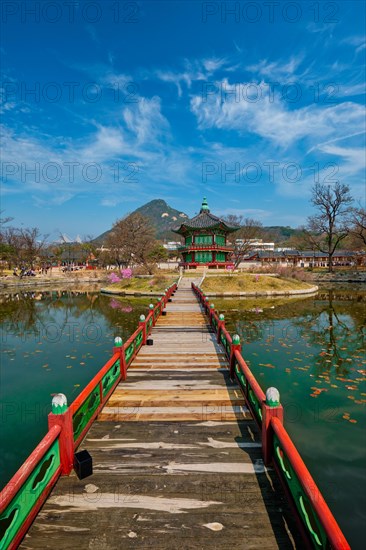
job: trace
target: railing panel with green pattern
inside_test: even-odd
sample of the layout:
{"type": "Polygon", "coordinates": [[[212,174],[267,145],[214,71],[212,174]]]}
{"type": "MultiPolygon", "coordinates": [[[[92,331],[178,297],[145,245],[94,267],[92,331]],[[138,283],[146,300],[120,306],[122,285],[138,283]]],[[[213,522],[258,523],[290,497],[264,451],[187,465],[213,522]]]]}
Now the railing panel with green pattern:
{"type": "MultiPolygon", "coordinates": [[[[267,404],[265,395],[241,354],[240,347],[232,349],[232,340],[226,329],[221,329],[219,338],[230,361],[232,372],[241,389],[247,404],[262,433],[262,444],[266,444],[266,452],[270,448],[269,462],[274,468],[286,487],[291,502],[304,529],[304,539],[308,538],[311,547],[329,550],[350,550],[350,547],[315,483],[285,429],[281,419],[270,413],[272,405],[267,404]],[[266,416],[266,423],[262,422],[264,413],[271,416],[266,416]]],[[[207,311],[207,299],[197,285],[191,284],[198,299],[207,311]]],[[[218,331],[215,315],[211,315],[211,325],[218,331]]],[[[278,406],[273,406],[273,411],[277,410],[278,406]]]]}
{"type": "Polygon", "coordinates": [[[73,419],[74,441],[77,441],[79,437],[93,416],[100,404],[100,394],[99,383],[96,381],[96,385],[92,391],[88,396],[83,403],[79,408],[73,415],[73,419]]]}
{"type": "Polygon", "coordinates": [[[231,347],[230,342],[227,337],[226,332],[227,331],[222,330],[220,334],[220,340],[222,344],[224,347],[227,357],[230,358],[230,351],[231,347]]]}
{"type": "MultiPolygon", "coordinates": [[[[62,471],[59,438],[62,428],[60,424],[51,427],[44,438],[6,486],[0,493],[0,550],[6,550],[10,546],[17,547],[27,530],[62,471]]],[[[122,366],[119,362],[124,359],[124,353],[127,366],[142,345],[143,337],[143,328],[139,327],[132,336],[132,340],[120,351],[115,351],[112,357],[89,383],[69,407],[72,414],[72,429],[69,437],[73,437],[75,449],[98,411],[106,401],[109,395],[120,379],[122,366]]],[[[150,332],[154,321],[158,318],[165,304],[165,300],[161,300],[149,317],[146,324],[146,334],[150,332]]],[[[169,287],[165,294],[166,300],[177,287],[176,283],[169,287]]]]}
{"type": "MultiPolygon", "coordinates": [[[[60,472],[60,462],[59,441],[57,437],[46,451],[42,453],[42,446],[45,447],[45,442],[53,433],[60,434],[60,429],[56,429],[51,433],[49,432],[37,447],[34,452],[40,451],[40,458],[35,465],[24,482],[0,515],[0,549],[5,550],[15,538],[30,515],[36,513],[34,509],[38,510],[43,493],[54,484],[60,472]]],[[[11,481],[4,491],[11,491],[12,485],[11,481]]],[[[1,501],[0,505],[4,505],[1,501]]]]}
{"type": "Polygon", "coordinates": [[[328,548],[328,537],[312,505],[303,488],[303,487],[294,470],[291,463],[282,447],[278,437],[274,434],[273,440],[274,450],[274,460],[277,466],[277,471],[279,471],[282,479],[288,488],[298,512],[314,547],[315,548],[328,548]]]}
{"type": "Polygon", "coordinates": [[[246,398],[249,403],[251,410],[259,426],[261,426],[262,422],[262,401],[257,396],[254,390],[251,386],[249,381],[241,369],[239,364],[235,358],[234,367],[234,372],[237,380],[246,398]]]}
{"type": "Polygon", "coordinates": [[[102,386],[103,398],[106,396],[115,383],[119,379],[120,373],[120,361],[118,360],[112,366],[107,373],[103,376],[102,381],[102,386]]]}

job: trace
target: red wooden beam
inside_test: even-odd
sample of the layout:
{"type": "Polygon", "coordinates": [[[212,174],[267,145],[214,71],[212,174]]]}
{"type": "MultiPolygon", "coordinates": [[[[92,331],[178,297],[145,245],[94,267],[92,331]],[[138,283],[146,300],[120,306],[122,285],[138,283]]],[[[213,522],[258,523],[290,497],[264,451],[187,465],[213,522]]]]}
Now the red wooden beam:
{"type": "Polygon", "coordinates": [[[20,528],[16,535],[10,543],[7,550],[16,550],[32,524],[37,515],[57,481],[60,475],[61,470],[61,466],[60,466],[53,475],[51,479],[39,497],[35,505],[20,528]]]}
{"type": "Polygon", "coordinates": [[[278,418],[271,418],[272,427],[291,465],[297,476],[319,519],[323,526],[331,544],[332,549],[337,550],[350,550],[350,547],[342,532],[311,475],[304,463],[294,444],[281,422],[278,418]]]}
{"type": "Polygon", "coordinates": [[[53,426],[48,432],[18,470],[0,493],[0,514],[2,513],[21,488],[29,476],[48,450],[59,435],[61,431],[61,426],[53,426]]]}
{"type": "MultiPolygon", "coordinates": [[[[77,411],[95,387],[103,377],[119,358],[119,353],[115,353],[107,362],[102,368],[92,379],[71,404],[69,408],[70,408],[73,414],[77,411]]],[[[127,346],[127,341],[126,343],[124,346],[127,346]]]]}
{"type": "Polygon", "coordinates": [[[244,359],[241,354],[240,350],[235,350],[235,357],[237,361],[239,367],[248,381],[251,387],[259,402],[262,403],[264,402],[266,398],[264,393],[256,379],[246,363],[244,359]]]}

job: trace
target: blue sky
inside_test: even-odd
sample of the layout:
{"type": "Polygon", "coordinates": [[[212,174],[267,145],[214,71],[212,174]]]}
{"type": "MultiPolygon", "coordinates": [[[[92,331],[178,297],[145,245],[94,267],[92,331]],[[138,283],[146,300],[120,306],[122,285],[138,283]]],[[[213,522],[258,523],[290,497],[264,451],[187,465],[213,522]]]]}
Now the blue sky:
{"type": "Polygon", "coordinates": [[[97,236],[124,214],[155,198],[163,198],[172,206],[193,216],[198,210],[203,196],[207,196],[212,211],[218,214],[237,213],[260,220],[265,225],[289,225],[295,227],[305,222],[311,211],[309,200],[314,182],[331,183],[338,180],[349,185],[355,199],[365,204],[365,5],[363,1],[313,2],[224,2],[92,1],[66,2],[55,0],[51,2],[17,1],[2,3],[1,93],[2,175],[2,211],[14,218],[13,225],[36,226],[56,239],[58,232],[97,236]]]}

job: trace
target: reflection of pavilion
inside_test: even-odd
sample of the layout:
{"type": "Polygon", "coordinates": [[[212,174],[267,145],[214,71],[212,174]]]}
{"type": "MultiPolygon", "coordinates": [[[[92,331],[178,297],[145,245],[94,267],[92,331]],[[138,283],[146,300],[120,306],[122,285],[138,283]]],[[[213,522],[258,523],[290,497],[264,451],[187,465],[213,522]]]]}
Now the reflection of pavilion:
{"type": "Polygon", "coordinates": [[[211,268],[225,267],[233,264],[230,257],[234,249],[227,242],[227,235],[238,230],[239,226],[234,226],[228,225],[225,221],[211,213],[208,206],[206,198],[204,198],[201,207],[200,213],[192,219],[185,220],[180,226],[173,229],[174,232],[183,236],[185,240],[184,244],[179,250],[184,259],[180,262],[181,267],[196,268],[200,266],[207,266],[211,268]]]}

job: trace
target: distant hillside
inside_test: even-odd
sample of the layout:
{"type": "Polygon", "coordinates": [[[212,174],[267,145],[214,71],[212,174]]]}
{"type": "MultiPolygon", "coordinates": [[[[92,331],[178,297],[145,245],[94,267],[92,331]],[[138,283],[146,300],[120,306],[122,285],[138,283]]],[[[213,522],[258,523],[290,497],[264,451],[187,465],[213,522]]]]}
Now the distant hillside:
{"type": "Polygon", "coordinates": [[[266,236],[268,236],[268,240],[273,241],[277,244],[277,243],[281,243],[286,241],[292,237],[300,235],[302,232],[301,230],[292,228],[288,226],[263,226],[263,230],[266,236]]]}
{"type": "MultiPolygon", "coordinates": [[[[139,213],[149,219],[156,230],[156,235],[157,239],[165,240],[179,240],[179,236],[171,231],[171,227],[178,226],[185,218],[189,218],[186,214],[171,207],[162,199],[156,199],[138,208],[130,214],[139,213]]],[[[108,236],[110,229],[99,236],[93,241],[97,244],[102,244],[108,236]]]]}
{"type": "MultiPolygon", "coordinates": [[[[145,204],[138,208],[130,214],[139,213],[149,219],[156,230],[156,238],[162,240],[179,240],[179,236],[171,231],[172,227],[177,226],[185,219],[190,218],[185,213],[175,209],[170,206],[162,199],[156,199],[145,204]]],[[[263,226],[261,238],[265,241],[273,241],[277,244],[283,244],[289,239],[297,236],[301,234],[301,230],[292,228],[288,226],[263,226]]],[[[108,230],[93,240],[95,244],[100,245],[104,243],[111,230],[108,230]]]]}
{"type": "Polygon", "coordinates": [[[186,214],[171,207],[162,199],[155,199],[135,210],[135,212],[140,214],[150,219],[157,232],[157,238],[161,239],[164,238],[177,240],[179,237],[170,231],[171,228],[180,224],[184,219],[190,218],[186,214]]]}

